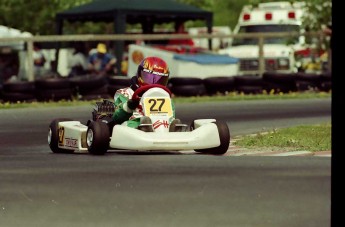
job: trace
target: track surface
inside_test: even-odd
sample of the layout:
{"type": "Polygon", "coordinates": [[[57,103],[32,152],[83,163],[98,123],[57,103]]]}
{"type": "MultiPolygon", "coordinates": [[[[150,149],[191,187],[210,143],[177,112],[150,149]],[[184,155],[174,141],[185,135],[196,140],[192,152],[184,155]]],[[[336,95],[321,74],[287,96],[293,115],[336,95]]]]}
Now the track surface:
{"type": "MultiPolygon", "coordinates": [[[[0,180],[0,226],[8,227],[17,226],[84,226],[233,226],[237,227],[246,226],[306,226],[321,227],[330,226],[331,214],[330,184],[331,180],[331,159],[327,157],[305,156],[239,156],[231,155],[219,156],[203,155],[192,153],[165,153],[141,154],[134,152],[110,152],[103,156],[94,156],[87,154],[52,154],[47,144],[47,131],[50,121],[57,117],[68,117],[85,122],[90,116],[92,106],[88,107],[68,107],[64,108],[0,110],[0,180]]],[[[233,136],[295,125],[331,122],[331,100],[318,99],[303,101],[279,101],[212,103],[208,104],[177,104],[177,115],[183,121],[188,122],[196,118],[216,118],[226,120],[233,136]]]]}

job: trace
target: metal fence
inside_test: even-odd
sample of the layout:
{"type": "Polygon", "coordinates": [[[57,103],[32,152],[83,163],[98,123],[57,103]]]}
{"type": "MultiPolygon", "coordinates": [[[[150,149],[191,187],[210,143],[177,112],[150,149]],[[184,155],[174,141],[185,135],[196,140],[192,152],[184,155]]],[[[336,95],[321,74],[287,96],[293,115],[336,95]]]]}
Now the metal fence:
{"type": "Polygon", "coordinates": [[[26,43],[27,51],[28,70],[26,74],[29,81],[34,81],[33,58],[33,44],[36,42],[52,42],[56,43],[76,41],[86,42],[89,41],[132,41],[141,40],[145,41],[150,40],[159,40],[182,39],[202,39],[204,38],[209,39],[209,48],[212,44],[211,39],[215,38],[224,39],[228,38],[232,39],[237,38],[254,38],[258,39],[259,69],[258,74],[262,75],[265,69],[264,62],[264,50],[263,52],[264,40],[267,38],[283,38],[304,36],[306,37],[317,38],[321,44],[325,39],[325,34],[322,32],[308,32],[304,33],[292,32],[282,32],[278,33],[263,33],[241,34],[232,34],[228,35],[220,34],[201,34],[197,35],[181,34],[119,34],[97,35],[90,34],[84,35],[53,35],[41,36],[6,38],[0,38],[0,43],[5,43],[22,42],[26,43]]]}

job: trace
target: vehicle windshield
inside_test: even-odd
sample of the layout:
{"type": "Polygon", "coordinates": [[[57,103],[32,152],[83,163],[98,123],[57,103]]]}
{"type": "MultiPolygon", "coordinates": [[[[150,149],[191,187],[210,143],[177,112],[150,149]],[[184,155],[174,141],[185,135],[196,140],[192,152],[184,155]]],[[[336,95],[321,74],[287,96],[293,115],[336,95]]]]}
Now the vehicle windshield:
{"type": "MultiPolygon", "coordinates": [[[[270,32],[298,32],[300,28],[300,26],[298,25],[282,24],[278,25],[256,25],[244,26],[240,27],[238,34],[239,33],[256,33],[261,32],[259,33],[270,32]]],[[[298,37],[273,37],[271,38],[265,38],[264,41],[265,44],[293,44],[298,43],[298,37]]],[[[247,45],[258,45],[258,39],[256,38],[235,38],[233,41],[232,46],[247,45]]]]}

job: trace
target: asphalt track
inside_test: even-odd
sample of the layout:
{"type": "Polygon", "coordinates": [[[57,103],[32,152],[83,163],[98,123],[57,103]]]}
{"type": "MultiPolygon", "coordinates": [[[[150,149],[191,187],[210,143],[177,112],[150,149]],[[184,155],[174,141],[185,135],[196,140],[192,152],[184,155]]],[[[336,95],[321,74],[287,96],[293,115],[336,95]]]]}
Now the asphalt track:
{"type": "MultiPolygon", "coordinates": [[[[290,226],[307,226],[320,227],[331,226],[331,157],[303,156],[264,156],[232,155],[231,147],[226,156],[201,155],[189,152],[154,153],[120,152],[112,151],[103,156],[94,156],[87,154],[52,154],[47,144],[47,130],[51,119],[59,117],[67,117],[84,122],[90,117],[92,105],[86,107],[42,108],[30,108],[0,111],[0,227],[81,226],[204,226],[232,226],[236,227],[249,226],[290,226]]],[[[240,135],[296,125],[331,122],[331,99],[316,99],[312,100],[255,101],[193,104],[177,104],[177,116],[187,123],[196,118],[215,118],[227,121],[232,137],[240,135]]]]}

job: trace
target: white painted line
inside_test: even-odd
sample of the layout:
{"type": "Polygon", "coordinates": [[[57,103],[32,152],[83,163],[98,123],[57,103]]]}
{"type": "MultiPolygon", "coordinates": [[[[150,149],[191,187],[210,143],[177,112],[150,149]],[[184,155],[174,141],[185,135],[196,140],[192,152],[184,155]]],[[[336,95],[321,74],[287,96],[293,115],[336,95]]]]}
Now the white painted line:
{"type": "Polygon", "coordinates": [[[290,156],[305,155],[311,155],[314,153],[310,151],[294,151],[290,152],[284,152],[276,154],[269,155],[272,156],[290,156]]]}
{"type": "Polygon", "coordinates": [[[332,155],[330,154],[318,154],[320,155],[316,154],[313,156],[322,157],[332,157],[332,155]]]}

